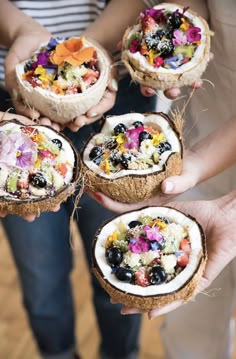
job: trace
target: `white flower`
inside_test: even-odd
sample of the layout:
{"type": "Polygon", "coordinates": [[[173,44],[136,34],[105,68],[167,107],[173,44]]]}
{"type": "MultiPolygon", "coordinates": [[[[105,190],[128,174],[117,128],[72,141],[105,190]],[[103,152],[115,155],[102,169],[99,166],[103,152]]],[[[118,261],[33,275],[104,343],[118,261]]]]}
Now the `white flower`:
{"type": "Polygon", "coordinates": [[[123,259],[123,263],[130,266],[132,268],[137,266],[140,265],[140,254],[129,252],[131,251],[129,251],[125,253],[123,259]]]}
{"type": "Polygon", "coordinates": [[[156,150],[155,145],[154,147],[153,143],[151,139],[147,139],[142,141],[140,147],[140,151],[141,153],[146,155],[150,157],[152,156],[152,155],[156,150]]]}
{"type": "Polygon", "coordinates": [[[165,270],[166,273],[169,274],[174,273],[174,269],[177,263],[177,259],[175,255],[173,254],[169,254],[171,255],[165,255],[161,257],[161,264],[165,270]]]}

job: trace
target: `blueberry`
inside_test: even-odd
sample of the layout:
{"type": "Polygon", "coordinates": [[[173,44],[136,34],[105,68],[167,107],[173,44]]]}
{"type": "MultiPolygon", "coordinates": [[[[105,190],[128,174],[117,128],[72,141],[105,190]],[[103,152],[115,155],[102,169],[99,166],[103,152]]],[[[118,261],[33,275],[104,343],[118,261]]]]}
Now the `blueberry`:
{"type": "Polygon", "coordinates": [[[32,70],[32,66],[33,62],[34,61],[30,60],[26,62],[24,66],[24,72],[26,72],[32,70]]]}
{"type": "Polygon", "coordinates": [[[163,56],[167,56],[173,53],[174,49],[174,46],[171,39],[165,38],[167,39],[165,39],[160,42],[159,41],[158,47],[158,51],[160,51],[162,57],[163,56]]]}
{"type": "Polygon", "coordinates": [[[38,172],[39,173],[33,174],[30,176],[30,183],[34,186],[40,188],[45,188],[47,184],[47,182],[45,178],[42,173],[38,172]]]}
{"type": "Polygon", "coordinates": [[[164,269],[164,268],[158,265],[157,266],[153,266],[149,274],[150,276],[150,283],[153,284],[157,284],[155,285],[161,284],[166,281],[167,275],[164,269]]]}
{"type": "Polygon", "coordinates": [[[120,152],[116,149],[115,149],[111,151],[110,154],[110,161],[111,161],[113,165],[117,165],[120,161],[120,152]]]}
{"type": "Polygon", "coordinates": [[[96,146],[92,148],[89,154],[89,158],[92,160],[96,159],[97,158],[102,156],[103,154],[103,148],[99,146],[96,146]]]}
{"type": "Polygon", "coordinates": [[[132,270],[127,268],[122,267],[118,267],[115,273],[115,275],[117,278],[119,280],[123,282],[130,283],[133,281],[134,274],[132,270]]]}
{"type": "Polygon", "coordinates": [[[142,222],[135,220],[133,221],[132,221],[128,224],[129,228],[136,228],[134,227],[138,226],[142,225],[142,222]]]}
{"type": "Polygon", "coordinates": [[[52,142],[57,145],[60,150],[62,147],[62,142],[58,139],[53,139],[52,142]]]}
{"type": "Polygon", "coordinates": [[[123,168],[124,167],[126,169],[128,169],[129,163],[131,159],[131,155],[129,154],[122,154],[120,158],[120,162],[123,168]]]}
{"type": "Polygon", "coordinates": [[[167,224],[169,224],[169,220],[165,217],[161,216],[158,216],[157,219],[159,219],[163,222],[167,224]]]}
{"type": "Polygon", "coordinates": [[[165,141],[166,142],[161,142],[157,148],[159,154],[161,154],[165,152],[166,151],[170,151],[172,148],[171,144],[169,142],[165,141]]]}
{"type": "Polygon", "coordinates": [[[181,25],[182,24],[181,17],[180,13],[176,11],[168,18],[167,24],[168,26],[174,29],[178,29],[181,25]]]}
{"type": "Polygon", "coordinates": [[[144,140],[148,139],[152,139],[152,135],[148,132],[146,131],[142,131],[141,133],[140,131],[139,138],[139,143],[140,143],[144,140]]]}
{"type": "Polygon", "coordinates": [[[107,260],[109,264],[117,266],[118,265],[122,262],[123,258],[123,254],[121,250],[117,247],[111,247],[107,250],[106,254],[107,260]]]}
{"type": "Polygon", "coordinates": [[[143,126],[143,123],[140,121],[135,121],[132,125],[136,128],[143,126]]]}
{"type": "Polygon", "coordinates": [[[119,123],[119,124],[115,126],[113,131],[115,135],[117,135],[121,133],[125,133],[126,129],[127,131],[127,126],[122,123],[119,123]]]}

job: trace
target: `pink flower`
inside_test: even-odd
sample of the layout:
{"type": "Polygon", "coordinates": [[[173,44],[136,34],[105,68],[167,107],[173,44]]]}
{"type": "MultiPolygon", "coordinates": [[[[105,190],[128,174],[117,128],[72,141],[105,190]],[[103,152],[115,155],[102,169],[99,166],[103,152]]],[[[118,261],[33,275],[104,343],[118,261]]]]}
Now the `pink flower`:
{"type": "Polygon", "coordinates": [[[125,133],[125,134],[127,141],[125,144],[125,147],[129,149],[138,148],[139,146],[139,135],[143,130],[144,132],[144,127],[142,126],[139,127],[134,129],[127,130],[125,133]]]}
{"type": "Polygon", "coordinates": [[[156,57],[154,60],[154,64],[153,65],[154,67],[158,67],[163,66],[161,65],[165,62],[164,61],[162,57],[156,57]]]}
{"type": "Polygon", "coordinates": [[[142,252],[148,252],[150,249],[150,245],[144,238],[140,237],[136,240],[131,240],[129,244],[129,250],[133,253],[138,253],[138,254],[142,252]]]}
{"type": "Polygon", "coordinates": [[[163,238],[159,231],[159,228],[156,226],[152,227],[148,226],[144,226],[143,228],[146,233],[146,236],[148,240],[153,241],[158,241],[158,242],[162,241],[163,238]]]}
{"type": "Polygon", "coordinates": [[[174,37],[172,41],[175,46],[184,45],[187,43],[187,37],[185,33],[180,30],[175,30],[173,33],[174,37]]]}
{"type": "Polygon", "coordinates": [[[201,33],[200,35],[201,29],[198,27],[190,27],[187,31],[187,38],[188,42],[192,43],[193,42],[200,41],[201,37],[201,33]]]}
{"type": "Polygon", "coordinates": [[[138,40],[137,39],[133,39],[130,44],[130,46],[129,50],[131,53],[135,53],[139,51],[140,47],[140,44],[138,40]]]}

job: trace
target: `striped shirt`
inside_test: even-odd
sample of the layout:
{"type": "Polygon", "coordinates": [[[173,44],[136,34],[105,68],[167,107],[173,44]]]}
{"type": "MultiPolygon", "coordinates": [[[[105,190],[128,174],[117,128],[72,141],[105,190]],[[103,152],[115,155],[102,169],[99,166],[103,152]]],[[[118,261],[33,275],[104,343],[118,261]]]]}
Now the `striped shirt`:
{"type": "MultiPolygon", "coordinates": [[[[107,3],[107,0],[93,0],[89,1],[77,0],[18,0],[12,2],[16,7],[48,29],[49,32],[58,37],[66,37],[79,36],[100,14],[104,9],[107,3]]],[[[0,46],[0,82],[4,83],[4,59],[8,50],[0,46]]],[[[158,1],[144,0],[147,6],[151,6],[158,1]]]]}

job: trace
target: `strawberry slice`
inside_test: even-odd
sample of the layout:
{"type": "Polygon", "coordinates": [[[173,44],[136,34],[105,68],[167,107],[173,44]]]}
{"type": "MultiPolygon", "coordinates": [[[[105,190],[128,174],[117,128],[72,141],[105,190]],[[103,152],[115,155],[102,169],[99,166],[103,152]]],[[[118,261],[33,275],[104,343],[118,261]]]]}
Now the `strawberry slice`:
{"type": "Polygon", "coordinates": [[[177,264],[181,267],[185,267],[189,262],[189,258],[188,254],[184,251],[179,251],[176,253],[177,259],[177,264]]]}
{"type": "Polygon", "coordinates": [[[180,243],[180,249],[184,251],[185,253],[189,255],[191,251],[191,247],[189,242],[187,238],[185,238],[181,240],[180,243]]]}
{"type": "Polygon", "coordinates": [[[137,272],[135,274],[135,279],[137,284],[143,287],[149,286],[150,284],[150,278],[149,274],[146,269],[142,267],[143,268],[139,268],[137,272]]]}

